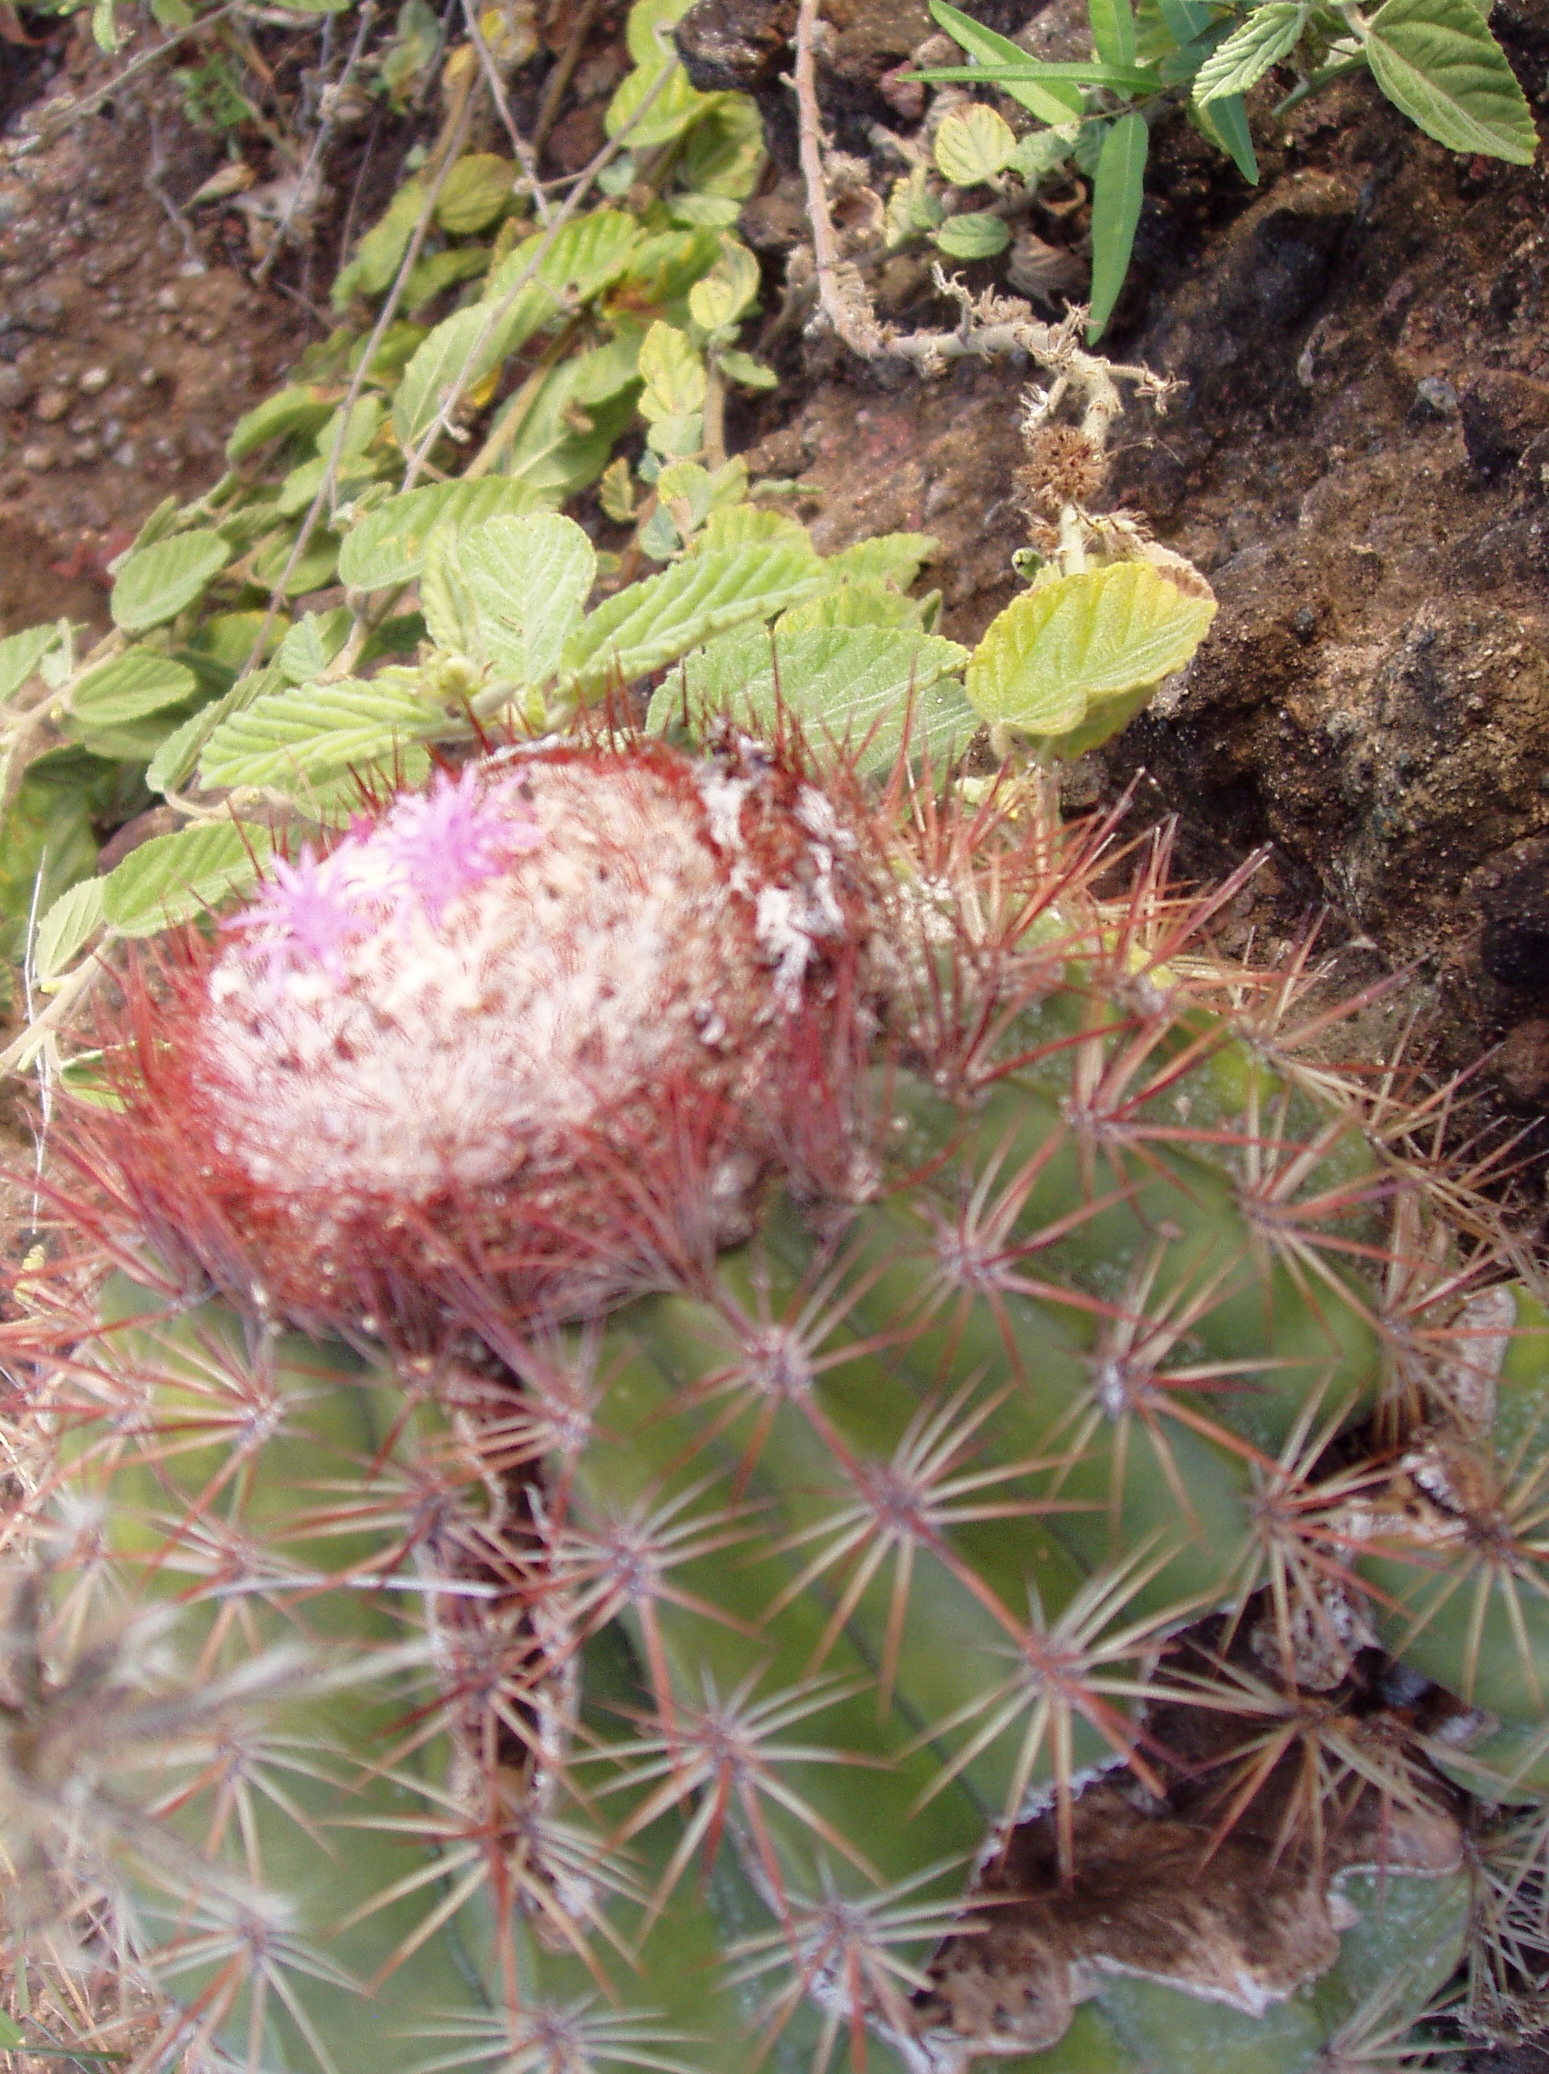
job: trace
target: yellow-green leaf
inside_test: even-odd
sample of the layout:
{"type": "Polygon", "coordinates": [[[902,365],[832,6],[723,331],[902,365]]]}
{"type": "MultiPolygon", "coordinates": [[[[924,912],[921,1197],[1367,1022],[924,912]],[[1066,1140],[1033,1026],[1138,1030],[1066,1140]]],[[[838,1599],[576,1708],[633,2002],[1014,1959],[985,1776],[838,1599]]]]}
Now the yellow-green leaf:
{"type": "Polygon", "coordinates": [[[990,106],[979,103],[950,113],[941,123],[936,135],[935,160],[939,171],[955,186],[966,187],[991,181],[1007,164],[1016,150],[1016,137],[1004,119],[990,106]]]}
{"type": "Polygon", "coordinates": [[[1061,737],[1086,722],[1095,708],[1155,683],[1183,666],[1196,650],[1216,612],[1213,600],[1183,592],[1148,563],[1133,561],[1046,582],[1019,596],[991,624],[969,661],[965,685],[970,702],[985,719],[1037,737],[1061,737]]]}
{"type": "Polygon", "coordinates": [[[435,210],[441,228],[453,236],[469,235],[485,228],[501,214],[512,197],[515,168],[512,162],[495,154],[475,153],[461,158],[449,169],[435,210]]]}
{"type": "Polygon", "coordinates": [[[259,825],[222,822],[182,830],[147,841],[132,851],[103,881],[102,920],[120,936],[146,936],[199,915],[231,893],[252,884],[272,846],[271,832],[259,825]]]}

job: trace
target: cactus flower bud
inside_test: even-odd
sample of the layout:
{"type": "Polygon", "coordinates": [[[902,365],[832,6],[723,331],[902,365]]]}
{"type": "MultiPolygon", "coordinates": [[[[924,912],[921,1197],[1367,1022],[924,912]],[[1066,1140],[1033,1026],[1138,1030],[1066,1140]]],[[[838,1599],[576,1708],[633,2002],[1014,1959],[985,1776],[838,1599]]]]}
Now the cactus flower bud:
{"type": "Polygon", "coordinates": [[[120,1075],[121,1114],[84,1128],[95,1167],[165,1254],[193,1262],[241,1301],[315,1327],[376,1330],[422,1344],[493,1292],[505,1317],[572,1314],[640,1284],[663,1217],[692,1251],[743,1237],[760,1184],[803,1138],[792,1113],[811,1117],[835,1042],[853,1029],[878,899],[856,832],[797,768],[747,744],[699,761],[659,744],[570,745],[505,752],[360,817],[330,849],[281,864],[211,943],[191,933],[163,987],[138,986],[139,1041],[120,1075]]]}

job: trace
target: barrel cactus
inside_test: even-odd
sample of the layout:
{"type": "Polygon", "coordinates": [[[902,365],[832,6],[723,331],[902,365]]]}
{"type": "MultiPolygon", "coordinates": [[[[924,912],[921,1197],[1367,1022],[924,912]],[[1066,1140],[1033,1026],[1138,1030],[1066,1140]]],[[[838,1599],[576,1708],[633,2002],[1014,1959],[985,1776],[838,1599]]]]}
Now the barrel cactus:
{"type": "Polygon", "coordinates": [[[102,1031],[106,1086],[57,1125],[62,1240],[17,1279],[6,1329],[15,1506],[0,1774],[11,1936],[57,2044],[267,2074],[840,2073],[1361,2068],[1392,2063],[1455,1978],[1497,2030],[1530,2009],[1540,1955],[1549,1621],[1542,1531],[1549,1333],[1412,1145],[1419,1120],[1392,1084],[1330,1066],[1332,1016],[1299,1006],[1299,975],[1230,969],[1208,951],[1212,902],[1169,892],[1164,841],[1116,857],[1110,825],[1063,830],[1010,778],[974,803],[901,766],[886,788],[728,721],[689,747],[617,736],[503,749],[360,813],[345,835],[275,866],[249,905],[130,969],[102,1031]]]}

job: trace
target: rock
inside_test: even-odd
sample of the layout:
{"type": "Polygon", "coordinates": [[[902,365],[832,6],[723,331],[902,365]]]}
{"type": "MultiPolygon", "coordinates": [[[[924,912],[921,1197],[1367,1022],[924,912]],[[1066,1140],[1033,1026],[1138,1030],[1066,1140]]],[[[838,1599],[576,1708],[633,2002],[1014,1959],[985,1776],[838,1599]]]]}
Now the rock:
{"type": "Polygon", "coordinates": [[[1549,1107],[1549,1019],[1533,1018],[1515,1027],[1502,1045],[1496,1059],[1496,1071],[1502,1090],[1514,1107],[1531,1112],[1541,1112],[1549,1107]]]}
{"type": "Polygon", "coordinates": [[[71,407],[71,399],[68,392],[61,388],[49,388],[39,393],[33,406],[33,415],[44,423],[54,423],[64,417],[71,407]]]}
{"type": "Polygon", "coordinates": [[[1460,409],[1465,445],[1474,469],[1487,480],[1493,480],[1516,464],[1538,433],[1549,430],[1549,383],[1511,370],[1489,368],[1473,377],[1461,394],[1460,409]]]}
{"type": "Polygon", "coordinates": [[[78,378],[77,386],[85,394],[95,396],[107,387],[112,379],[112,369],[102,365],[94,365],[84,370],[78,378]]]}
{"type": "Polygon", "coordinates": [[[33,385],[27,376],[15,366],[0,362],[0,409],[18,409],[24,407],[29,401],[33,392],[33,385]]]}
{"type": "Polygon", "coordinates": [[[23,447],[18,458],[22,468],[32,473],[47,473],[54,465],[55,456],[52,448],[43,443],[34,443],[23,447]]]}
{"type": "Polygon", "coordinates": [[[1210,267],[1188,282],[1157,329],[1149,358],[1190,383],[1192,408],[1241,410],[1243,406],[1301,386],[1295,374],[1303,343],[1294,336],[1298,326],[1324,295],[1356,211],[1358,191],[1344,175],[1308,173],[1286,179],[1233,223],[1210,267]]]}
{"type": "Polygon", "coordinates": [[[673,30],[673,38],[694,87],[703,92],[736,91],[755,93],[775,86],[780,72],[788,68],[788,45],[796,24],[797,0],[699,0],[673,30]]]}

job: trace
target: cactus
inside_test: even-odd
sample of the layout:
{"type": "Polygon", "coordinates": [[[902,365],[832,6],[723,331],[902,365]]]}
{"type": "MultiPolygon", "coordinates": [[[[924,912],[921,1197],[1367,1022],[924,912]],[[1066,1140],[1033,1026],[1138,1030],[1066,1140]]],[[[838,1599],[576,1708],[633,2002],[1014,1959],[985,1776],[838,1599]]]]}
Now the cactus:
{"type": "Polygon", "coordinates": [[[363,812],[332,848],[275,866],[248,907],[131,970],[101,1034],[108,1088],[69,1119],[67,1219],[89,1241],[20,1276],[7,1333],[21,1507],[0,1776],[12,1933],[40,1980],[112,1971],[134,2006],[73,2019],[85,2047],[291,2074],[541,2074],[1028,2070],[1356,2069],[1392,2061],[1464,1958],[1502,2004],[1527,1992],[1542,1838],[1540,1454],[1549,1341],[1526,1293],[1500,1289],[1450,1187],[1408,1152],[1417,1112],[1319,1061],[1333,1019],[1299,1007],[1299,977],[1226,968],[1205,944],[1216,901],[1169,895],[1164,841],[1117,863],[1112,825],[1060,832],[1014,784],[973,809],[900,768],[887,791],[726,725],[708,753],[627,738],[510,748],[363,812]]]}

